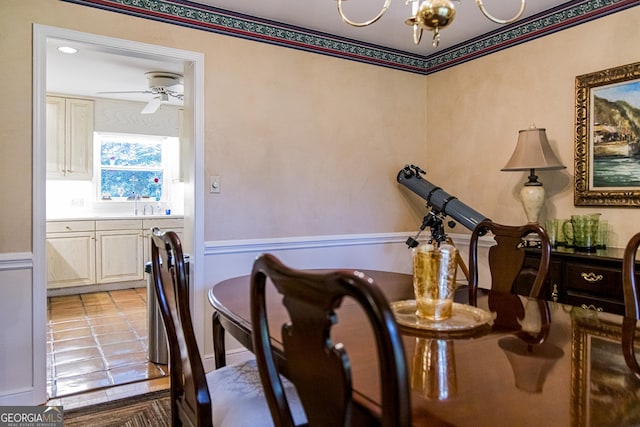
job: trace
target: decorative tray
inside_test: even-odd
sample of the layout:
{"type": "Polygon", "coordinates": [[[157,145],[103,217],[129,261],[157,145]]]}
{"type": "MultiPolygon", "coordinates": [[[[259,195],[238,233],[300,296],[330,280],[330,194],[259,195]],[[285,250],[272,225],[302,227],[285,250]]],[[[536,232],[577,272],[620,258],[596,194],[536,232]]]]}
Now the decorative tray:
{"type": "Polygon", "coordinates": [[[461,333],[472,332],[480,328],[486,328],[493,319],[492,313],[476,307],[464,304],[457,303],[453,302],[452,312],[452,316],[448,319],[440,321],[435,321],[419,318],[416,314],[416,304],[415,300],[404,300],[390,303],[391,308],[395,315],[396,320],[399,325],[406,328],[427,332],[448,333],[461,333]]]}

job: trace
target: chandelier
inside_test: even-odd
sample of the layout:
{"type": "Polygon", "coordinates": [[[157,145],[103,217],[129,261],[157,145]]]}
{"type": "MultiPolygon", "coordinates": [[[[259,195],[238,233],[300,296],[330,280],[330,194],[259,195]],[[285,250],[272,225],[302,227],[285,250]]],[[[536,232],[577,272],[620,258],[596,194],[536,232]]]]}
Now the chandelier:
{"type": "MultiPolygon", "coordinates": [[[[405,4],[411,4],[412,8],[412,16],[406,19],[405,23],[413,28],[413,38],[415,44],[419,44],[424,30],[433,31],[433,38],[432,43],[435,48],[439,45],[440,37],[440,30],[448,26],[454,19],[456,11],[452,1],[448,0],[406,0],[405,4]]],[[[357,27],[363,27],[374,23],[380,19],[388,9],[392,0],[386,0],[381,10],[375,17],[370,20],[362,22],[355,22],[346,17],[342,8],[342,2],[347,0],[338,0],[338,11],[343,21],[350,25],[357,27]]],[[[526,0],[521,0],[521,5],[519,11],[513,18],[507,19],[500,19],[493,16],[487,11],[483,4],[482,0],[475,0],[478,7],[485,17],[494,22],[500,24],[509,24],[519,19],[524,11],[526,0]]]]}

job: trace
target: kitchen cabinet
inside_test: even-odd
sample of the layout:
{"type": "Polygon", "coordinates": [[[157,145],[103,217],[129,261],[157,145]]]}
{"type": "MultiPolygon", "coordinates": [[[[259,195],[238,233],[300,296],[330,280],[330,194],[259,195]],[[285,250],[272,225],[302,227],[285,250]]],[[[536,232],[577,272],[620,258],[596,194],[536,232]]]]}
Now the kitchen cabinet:
{"type": "Polygon", "coordinates": [[[69,221],[63,222],[47,223],[46,253],[48,288],[56,288],[87,285],[95,283],[95,242],[94,221],[69,221]]]}
{"type": "Polygon", "coordinates": [[[143,280],[144,276],[142,220],[102,220],[96,222],[96,283],[111,283],[115,282],[143,280]]]}
{"type": "Polygon", "coordinates": [[[149,237],[151,227],[156,226],[164,230],[173,230],[182,238],[184,220],[180,218],[138,218],[61,221],[47,221],[47,237],[46,244],[47,252],[48,288],[59,288],[120,282],[132,282],[145,280],[144,269],[146,262],[150,260],[150,242],[149,237]]]}
{"type": "Polygon", "coordinates": [[[175,231],[182,240],[183,234],[184,220],[177,218],[158,218],[156,219],[143,219],[144,241],[144,257],[145,263],[151,260],[151,249],[150,236],[152,227],[157,227],[164,231],[175,231]]]}
{"type": "Polygon", "coordinates": [[[48,96],[46,104],[46,145],[47,149],[46,162],[47,179],[69,179],[88,180],[92,178],[93,172],[93,142],[94,120],[94,104],[92,100],[48,96]]]}
{"type": "MultiPolygon", "coordinates": [[[[546,289],[546,295],[547,299],[584,308],[615,313],[624,315],[624,302],[622,286],[622,259],[624,250],[619,248],[612,248],[602,249],[592,252],[578,252],[571,249],[559,248],[552,251],[550,277],[546,289]]],[[[518,293],[527,294],[527,288],[532,282],[531,278],[527,271],[531,267],[537,265],[540,260],[540,251],[535,249],[527,249],[524,265],[516,282],[516,289],[518,293]]],[[[640,280],[639,274],[636,280],[640,280]]]]}

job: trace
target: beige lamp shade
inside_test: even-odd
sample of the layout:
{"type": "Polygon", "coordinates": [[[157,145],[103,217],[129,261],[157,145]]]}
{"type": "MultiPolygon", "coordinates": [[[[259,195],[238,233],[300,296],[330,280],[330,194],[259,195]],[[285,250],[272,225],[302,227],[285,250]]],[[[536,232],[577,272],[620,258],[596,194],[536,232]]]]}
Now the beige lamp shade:
{"type": "Polygon", "coordinates": [[[505,166],[500,170],[505,171],[521,171],[533,169],[562,169],[566,168],[555,155],[550,145],[546,135],[545,129],[533,127],[525,130],[520,130],[516,147],[511,157],[505,166]]]}

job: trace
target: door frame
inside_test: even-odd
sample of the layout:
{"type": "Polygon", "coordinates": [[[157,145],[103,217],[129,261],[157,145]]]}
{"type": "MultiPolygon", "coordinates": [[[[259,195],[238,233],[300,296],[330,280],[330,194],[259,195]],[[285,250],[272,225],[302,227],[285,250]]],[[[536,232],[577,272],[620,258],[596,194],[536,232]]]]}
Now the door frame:
{"type": "Polygon", "coordinates": [[[102,36],[56,27],[34,24],[33,31],[33,159],[32,239],[33,257],[33,296],[32,331],[22,331],[33,336],[34,402],[46,402],[46,300],[47,296],[46,281],[46,137],[46,47],[48,38],[53,38],[92,44],[134,57],[152,57],[159,60],[182,61],[184,65],[184,91],[183,140],[186,144],[181,163],[184,173],[184,227],[183,246],[190,255],[190,292],[196,337],[204,349],[205,321],[205,308],[202,298],[194,298],[204,287],[204,81],[204,54],[196,52],[102,36]]]}

